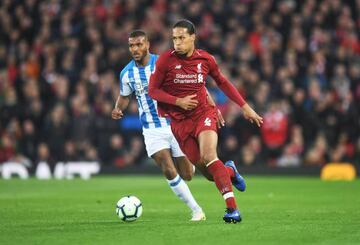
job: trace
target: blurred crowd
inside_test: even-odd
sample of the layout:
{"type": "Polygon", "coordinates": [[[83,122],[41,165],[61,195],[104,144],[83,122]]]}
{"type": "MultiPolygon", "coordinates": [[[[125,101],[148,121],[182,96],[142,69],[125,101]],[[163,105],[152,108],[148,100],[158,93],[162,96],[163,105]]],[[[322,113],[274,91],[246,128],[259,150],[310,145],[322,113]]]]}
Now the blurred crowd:
{"type": "Polygon", "coordinates": [[[43,160],[51,164],[59,161],[96,160],[105,165],[113,165],[119,167],[136,164],[145,164],[147,160],[141,132],[141,125],[137,118],[137,102],[132,101],[122,121],[112,121],[110,114],[119,91],[118,77],[121,70],[129,61],[127,42],[128,35],[133,29],[142,28],[149,34],[152,53],[160,53],[171,47],[171,27],[178,19],[187,18],[197,26],[197,46],[210,52],[215,56],[223,72],[233,83],[247,100],[264,119],[264,124],[260,129],[244,120],[238,107],[228,100],[211,79],[207,81],[208,87],[224,116],[227,126],[221,130],[219,149],[220,157],[224,160],[232,159],[242,165],[292,166],[313,165],[323,165],[329,162],[347,162],[358,163],[360,159],[360,1],[322,0],[235,0],[169,0],[1,0],[0,8],[0,162],[14,160],[35,164],[43,160]]]}

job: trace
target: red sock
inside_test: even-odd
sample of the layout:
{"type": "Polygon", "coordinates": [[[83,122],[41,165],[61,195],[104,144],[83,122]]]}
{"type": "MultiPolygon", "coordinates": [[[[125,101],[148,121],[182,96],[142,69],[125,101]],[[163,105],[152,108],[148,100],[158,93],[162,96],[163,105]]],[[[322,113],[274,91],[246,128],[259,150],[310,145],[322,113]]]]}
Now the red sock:
{"type": "Polygon", "coordinates": [[[230,177],[230,178],[234,178],[235,176],[235,172],[233,168],[226,166],[225,166],[227,170],[230,177]]]}
{"type": "Polygon", "coordinates": [[[218,189],[223,196],[225,200],[227,208],[236,209],[236,204],[234,196],[232,190],[232,185],[228,171],[226,167],[220,160],[216,160],[216,161],[210,164],[207,168],[210,174],[212,175],[216,185],[218,189]]]}

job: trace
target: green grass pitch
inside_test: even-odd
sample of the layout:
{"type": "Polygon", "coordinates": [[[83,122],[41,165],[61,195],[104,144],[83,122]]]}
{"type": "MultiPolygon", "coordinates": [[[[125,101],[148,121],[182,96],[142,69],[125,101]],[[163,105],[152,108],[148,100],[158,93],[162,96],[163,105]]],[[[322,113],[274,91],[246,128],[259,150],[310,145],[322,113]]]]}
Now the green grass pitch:
{"type": "Polygon", "coordinates": [[[360,244],[360,181],[346,182],[323,182],[316,178],[294,177],[260,177],[252,176],[247,178],[248,190],[244,193],[235,192],[236,198],[243,216],[243,222],[236,224],[225,224],[222,220],[224,209],[224,203],[214,184],[201,177],[195,177],[189,184],[194,195],[206,213],[208,220],[198,223],[190,223],[190,211],[171,191],[163,177],[159,176],[100,176],[87,181],[77,180],[70,181],[64,180],[40,181],[33,178],[27,181],[15,180],[0,180],[0,244],[185,244],[328,244],[360,244]],[[127,194],[132,194],[140,198],[143,204],[143,216],[133,223],[125,223],[118,219],[115,213],[115,205],[119,198],[127,194]]]}

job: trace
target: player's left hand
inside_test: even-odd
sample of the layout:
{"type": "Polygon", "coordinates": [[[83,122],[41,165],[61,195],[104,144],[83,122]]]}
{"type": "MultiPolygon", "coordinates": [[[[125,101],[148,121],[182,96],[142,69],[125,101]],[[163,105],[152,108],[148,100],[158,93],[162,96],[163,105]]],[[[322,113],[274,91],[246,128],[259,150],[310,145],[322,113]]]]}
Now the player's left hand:
{"type": "Polygon", "coordinates": [[[243,111],[244,117],[252,123],[256,123],[259,128],[263,122],[263,118],[258,115],[248,104],[246,104],[242,107],[243,111]]]}
{"type": "Polygon", "coordinates": [[[217,126],[220,130],[220,128],[225,126],[225,121],[220,110],[218,108],[217,111],[217,115],[218,117],[217,122],[217,126]]]}

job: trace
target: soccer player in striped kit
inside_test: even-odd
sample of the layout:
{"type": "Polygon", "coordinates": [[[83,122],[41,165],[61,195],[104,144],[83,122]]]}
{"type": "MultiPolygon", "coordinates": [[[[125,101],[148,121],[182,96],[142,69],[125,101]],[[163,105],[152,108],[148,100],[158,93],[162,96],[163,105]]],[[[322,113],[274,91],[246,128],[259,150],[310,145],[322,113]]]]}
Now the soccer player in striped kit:
{"type": "MultiPolygon", "coordinates": [[[[194,167],[184,155],[171,131],[170,120],[163,117],[159,117],[157,111],[157,102],[148,96],[148,82],[151,74],[155,69],[155,65],[158,55],[152,54],[149,51],[150,44],[145,32],[140,30],[135,30],[130,35],[128,40],[129,50],[133,59],[127,65],[120,73],[120,94],[117,99],[115,106],[112,112],[112,119],[119,119],[123,117],[123,112],[127,107],[129,103],[131,94],[135,93],[138,104],[139,115],[143,128],[143,132],[147,153],[149,157],[153,158],[164,174],[170,187],[173,191],[192,211],[192,216],[191,221],[200,221],[206,219],[205,214],[194,198],[185,181],[183,180],[191,180],[194,172],[194,167]],[[174,157],[177,167],[175,167],[172,157],[174,157]]],[[[215,103],[209,98],[213,104],[215,103]]]]}
{"type": "Polygon", "coordinates": [[[175,24],[172,30],[173,48],[161,54],[156,64],[156,69],[150,78],[149,89],[149,95],[158,102],[158,111],[160,115],[171,119],[171,128],[181,148],[189,159],[209,180],[213,180],[225,201],[227,209],[223,218],[225,222],[240,222],[242,218],[237,206],[232,188],[232,183],[239,191],[245,191],[246,185],[244,180],[237,170],[233,161],[229,161],[224,164],[218,157],[216,152],[218,137],[216,123],[216,108],[208,102],[205,84],[207,75],[210,75],[225,94],[242,108],[245,118],[255,123],[260,127],[263,120],[245,101],[233,85],[222,74],[213,56],[203,50],[195,49],[195,27],[189,20],[181,20],[175,24]]]}

